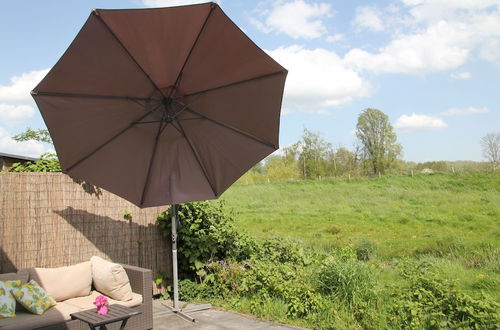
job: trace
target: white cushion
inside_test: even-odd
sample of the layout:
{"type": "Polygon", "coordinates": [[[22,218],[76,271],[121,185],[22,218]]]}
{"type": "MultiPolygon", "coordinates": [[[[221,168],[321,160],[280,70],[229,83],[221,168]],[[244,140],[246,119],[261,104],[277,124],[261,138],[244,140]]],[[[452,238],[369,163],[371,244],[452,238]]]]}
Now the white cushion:
{"type": "Polygon", "coordinates": [[[92,278],[91,265],[89,261],[70,266],[54,268],[34,268],[30,269],[30,279],[34,279],[38,283],[44,288],[48,295],[52,296],[58,302],[71,298],[85,296],[89,295],[91,290],[92,278]]]}
{"type": "Polygon", "coordinates": [[[97,256],[93,256],[90,261],[91,262],[93,283],[96,290],[113,299],[120,301],[127,301],[132,299],[132,291],[127,274],[123,267],[119,264],[113,263],[105,260],[97,256]]]}

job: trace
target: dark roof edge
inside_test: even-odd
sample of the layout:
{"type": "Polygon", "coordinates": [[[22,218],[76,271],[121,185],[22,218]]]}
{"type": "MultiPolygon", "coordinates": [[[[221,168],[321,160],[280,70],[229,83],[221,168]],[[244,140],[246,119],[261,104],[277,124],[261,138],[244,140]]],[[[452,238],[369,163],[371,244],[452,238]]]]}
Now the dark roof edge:
{"type": "Polygon", "coordinates": [[[0,157],[4,157],[15,158],[23,160],[32,161],[36,161],[40,158],[38,158],[23,156],[19,155],[11,154],[0,152],[0,157]]]}

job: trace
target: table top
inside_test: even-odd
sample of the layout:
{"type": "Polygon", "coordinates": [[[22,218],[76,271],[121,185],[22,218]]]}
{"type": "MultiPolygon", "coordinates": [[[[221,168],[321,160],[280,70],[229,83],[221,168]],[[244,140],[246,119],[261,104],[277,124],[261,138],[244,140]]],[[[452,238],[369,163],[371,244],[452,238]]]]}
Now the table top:
{"type": "Polygon", "coordinates": [[[92,309],[80,312],[70,314],[73,319],[78,319],[88,323],[94,326],[98,326],[130,318],[132,316],[140,314],[141,312],[134,309],[116,304],[108,306],[108,314],[104,315],[97,314],[97,308],[92,309]]]}

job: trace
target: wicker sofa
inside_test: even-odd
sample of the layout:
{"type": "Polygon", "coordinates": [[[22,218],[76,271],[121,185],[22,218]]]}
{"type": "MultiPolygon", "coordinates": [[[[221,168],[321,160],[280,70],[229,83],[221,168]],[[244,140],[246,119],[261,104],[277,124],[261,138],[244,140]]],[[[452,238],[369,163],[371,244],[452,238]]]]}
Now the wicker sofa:
{"type": "MultiPolygon", "coordinates": [[[[87,324],[77,320],[71,320],[69,314],[87,309],[96,308],[92,303],[96,295],[101,294],[94,287],[93,282],[91,295],[59,301],[56,306],[52,307],[42,315],[36,315],[29,312],[18,306],[16,313],[16,317],[0,319],[0,330],[23,329],[69,329],[81,330],[89,328],[87,324]]],[[[132,317],[128,320],[126,329],[153,329],[152,302],[152,275],[151,270],[128,265],[122,265],[128,277],[132,291],[133,299],[123,302],[109,299],[110,304],[116,303],[133,308],[142,313],[132,317]]],[[[16,273],[0,274],[0,280],[20,280],[24,283],[36,277],[33,272],[33,268],[20,270],[16,273]]],[[[107,326],[108,329],[119,329],[121,322],[115,322],[107,326]]]]}

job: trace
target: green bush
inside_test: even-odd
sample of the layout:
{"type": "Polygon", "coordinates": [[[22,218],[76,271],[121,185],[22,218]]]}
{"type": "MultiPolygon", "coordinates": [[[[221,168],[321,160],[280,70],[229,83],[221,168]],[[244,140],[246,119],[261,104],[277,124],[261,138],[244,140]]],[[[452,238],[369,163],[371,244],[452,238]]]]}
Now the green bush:
{"type": "Polygon", "coordinates": [[[321,304],[321,297],[304,279],[303,273],[294,264],[290,263],[273,262],[269,260],[254,260],[249,263],[242,264],[226,263],[213,263],[208,265],[210,273],[214,274],[215,283],[224,287],[219,287],[219,292],[224,292],[251,297],[255,302],[255,308],[261,306],[271,298],[279,299],[285,303],[287,307],[287,315],[291,317],[303,317],[318,310],[321,304]]]}
{"type": "Polygon", "coordinates": [[[432,272],[432,266],[427,263],[423,264],[419,263],[411,265],[411,261],[404,266],[402,274],[409,282],[409,287],[397,288],[392,294],[393,300],[391,305],[390,318],[391,323],[400,327],[413,329],[418,328],[436,329],[451,328],[494,329],[500,324],[500,305],[488,297],[484,296],[480,299],[476,299],[458,290],[453,283],[440,278],[432,272]]]}
{"type": "MultiPolygon", "coordinates": [[[[256,244],[245,235],[238,232],[235,226],[233,217],[225,212],[223,203],[201,202],[179,204],[178,211],[180,225],[178,229],[178,261],[180,278],[185,277],[193,279],[197,277],[201,279],[207,274],[203,266],[210,261],[224,260],[230,258],[238,261],[248,259],[256,248],[256,244]]],[[[171,209],[158,215],[157,221],[164,237],[171,238],[171,219],[172,215],[171,209]]]]}
{"type": "Polygon", "coordinates": [[[301,242],[293,239],[276,238],[272,238],[263,241],[256,251],[256,258],[280,263],[293,263],[303,265],[308,264],[310,260],[306,254],[301,242]]]}
{"type": "Polygon", "coordinates": [[[9,172],[61,172],[61,167],[58,159],[56,154],[51,153],[43,153],[38,160],[19,163],[14,163],[9,172]]]}

